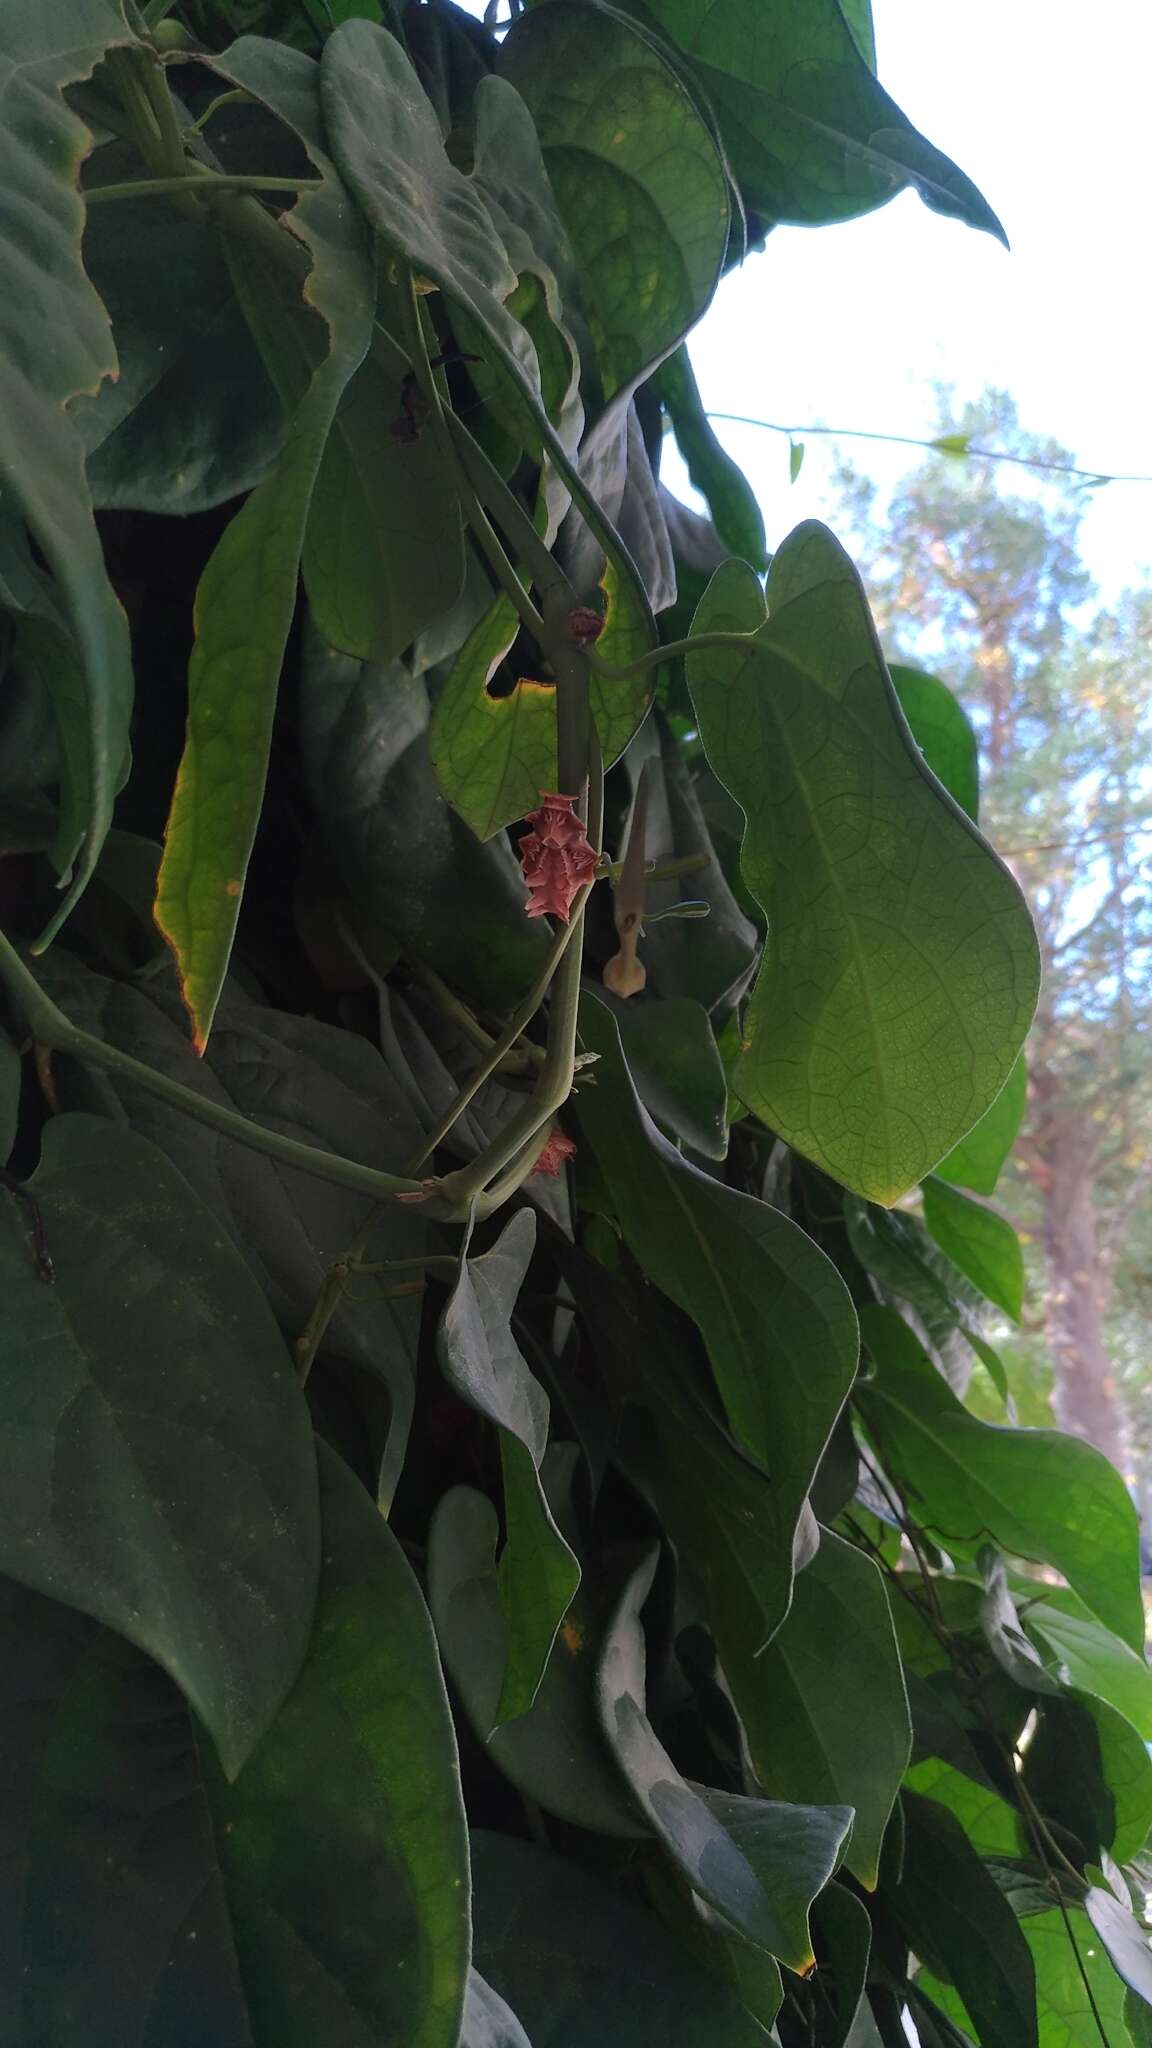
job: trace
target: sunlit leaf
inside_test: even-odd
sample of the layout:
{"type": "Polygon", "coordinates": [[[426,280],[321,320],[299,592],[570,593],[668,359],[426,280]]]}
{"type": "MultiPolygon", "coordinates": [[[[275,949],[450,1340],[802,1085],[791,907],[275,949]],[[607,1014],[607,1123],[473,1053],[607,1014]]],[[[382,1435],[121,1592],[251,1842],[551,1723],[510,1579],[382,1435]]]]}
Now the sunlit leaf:
{"type": "Polygon", "coordinates": [[[1000,1172],[1020,1130],[1027,1102],[1027,1066],[1022,1054],[1014,1065],[1000,1094],[970,1132],[935,1168],[935,1177],[987,1196],[994,1194],[1000,1172]]]}

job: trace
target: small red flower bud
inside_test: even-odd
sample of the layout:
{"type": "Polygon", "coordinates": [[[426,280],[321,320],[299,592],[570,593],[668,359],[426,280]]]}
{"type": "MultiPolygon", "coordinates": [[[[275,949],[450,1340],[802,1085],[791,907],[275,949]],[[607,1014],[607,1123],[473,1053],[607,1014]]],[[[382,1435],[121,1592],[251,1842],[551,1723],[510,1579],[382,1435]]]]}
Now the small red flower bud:
{"type": "Polygon", "coordinates": [[[534,828],[520,839],[519,854],[529,892],[527,916],[554,915],[567,923],[575,895],[596,873],[598,858],[575,811],[573,797],[543,793],[540,806],[527,815],[526,822],[534,828]]]}
{"type": "Polygon", "coordinates": [[[554,1127],[545,1144],[533,1169],[533,1174],[543,1174],[553,1177],[559,1177],[565,1160],[575,1155],[577,1147],[558,1127],[554,1127]]]}

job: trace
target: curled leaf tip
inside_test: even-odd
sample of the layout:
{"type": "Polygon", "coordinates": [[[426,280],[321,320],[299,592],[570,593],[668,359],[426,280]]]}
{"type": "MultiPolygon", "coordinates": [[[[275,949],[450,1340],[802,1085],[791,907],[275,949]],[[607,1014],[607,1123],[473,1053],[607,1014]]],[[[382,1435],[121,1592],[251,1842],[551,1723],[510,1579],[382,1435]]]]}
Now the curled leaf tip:
{"type": "Polygon", "coordinates": [[[553,1127],[533,1169],[533,1174],[544,1174],[554,1178],[559,1176],[566,1160],[576,1154],[577,1146],[557,1127],[553,1127]]]}
{"type": "Polygon", "coordinates": [[[594,879],[599,860],[575,811],[575,797],[542,792],[540,806],[525,818],[531,829],[520,841],[519,853],[529,896],[525,911],[528,916],[554,915],[567,923],[575,896],[583,886],[594,879]]]}

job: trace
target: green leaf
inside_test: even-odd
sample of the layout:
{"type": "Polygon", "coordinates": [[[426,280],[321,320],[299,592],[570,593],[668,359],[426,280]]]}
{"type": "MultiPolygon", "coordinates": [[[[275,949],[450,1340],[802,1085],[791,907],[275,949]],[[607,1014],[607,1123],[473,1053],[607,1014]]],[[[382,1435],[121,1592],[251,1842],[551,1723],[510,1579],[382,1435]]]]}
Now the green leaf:
{"type": "Polygon", "coordinates": [[[1086,1897],[1085,1908],[1088,1917],[1104,1945],[1118,1975],[1147,2005],[1152,2006],[1152,1947],[1146,1934],[1129,1908],[1121,1904],[1114,1894],[1099,1887],[1091,1887],[1086,1897]]]}
{"type": "Polygon", "coordinates": [[[632,0],[632,11],[658,25],[691,61],[692,72],[717,117],[727,156],[747,207],[768,220],[815,224],[849,219],[883,204],[909,184],[932,210],[960,219],[1005,239],[1000,223],[971,181],[918,133],[876,81],[858,41],[859,9],[853,30],[838,0],[782,0],[763,21],[752,24],[737,0],[632,0]]]}
{"type": "Polygon", "coordinates": [[[614,10],[575,0],[556,1],[521,15],[500,49],[500,72],[519,90],[534,116],[558,205],[579,258],[581,281],[606,398],[636,382],[645,369],[664,358],[705,311],[719,279],[730,229],[728,187],[720,153],[688,89],[652,41],[614,10]]]}
{"type": "Polygon", "coordinates": [[[1117,1863],[1125,1864],[1141,1851],[1152,1828],[1152,1759],[1147,1745],[1127,1718],[1102,1701],[1088,1695],[1077,1702],[1094,1721],[1101,1762],[1101,1773],[1113,1806],[1113,1820],[1109,1848],[1117,1863]]]}
{"type": "Polygon", "coordinates": [[[495,1563],[500,1524],[491,1502],[471,1488],[454,1487],[438,1502],[429,1531],[428,1586],[441,1654],[470,1721],[488,1756],[522,1793],[562,1819],[609,1836],[631,1838],[647,1835],[601,1732],[595,1711],[594,1672],[602,1629],[605,1592],[601,1579],[585,1580],[572,1599],[530,1711],[499,1726],[498,1713],[507,1659],[507,1629],[495,1563]]]}
{"type": "Polygon", "coordinates": [[[939,1349],[943,1347],[960,1322],[961,1305],[928,1260],[928,1237],[916,1219],[898,1211],[889,1212],[850,1196],[844,1200],[843,1210],[849,1245],[858,1262],[888,1291],[913,1306],[930,1340],[939,1349]]]}
{"type": "MultiPolygon", "coordinates": [[[[1113,1970],[1084,1912],[1066,1907],[1067,1923],[1059,1910],[1029,1916],[1020,1923],[1035,1966],[1039,2048],[1102,2048],[1101,2025],[1111,2048],[1127,2048],[1127,2033],[1124,2023],[1124,1986],[1113,1970]]],[[[962,2024],[970,2024],[957,1991],[924,1973],[917,1980],[943,2010],[962,2024]]]]}
{"type": "Polygon", "coordinates": [[[816,1980],[834,2006],[835,2019],[825,2019],[821,2048],[848,2048],[849,2039],[854,2041],[857,2022],[867,2010],[865,1990],[871,1947],[871,1919],[864,1904],[844,1886],[833,1882],[825,1888],[813,1907],[819,1974],[816,1980]]]}
{"type": "Polygon", "coordinates": [[[974,824],[978,821],[979,791],[979,760],[976,733],[954,693],[943,682],[923,671],[892,663],[889,672],[900,706],[929,768],[974,824]]]}
{"type": "Polygon", "coordinates": [[[962,1825],[969,1840],[982,1857],[1017,1857],[1030,1841],[1021,1816],[1013,1806],[987,1785],[979,1783],[945,1761],[933,1757],[912,1764],[905,1775],[905,1786],[912,1791],[948,1809],[962,1825]]]}
{"type": "Polygon", "coordinates": [[[737,563],[718,570],[697,613],[694,630],[756,633],[748,654],[711,649],[688,657],[689,684],[709,762],[746,812],[743,875],[769,918],[765,957],[745,1017],[746,1052],[736,1072],[736,1090],[770,1128],[856,1193],[890,1205],[965,1134],[1002,1088],[1032,1017],[1038,984],[1038,950],[1027,907],[1013,878],[937,784],[911,740],[883,665],[857,573],[828,530],[811,521],[797,529],[774,556],[766,601],[755,576],[737,563]]]}
{"type": "MultiPolygon", "coordinates": [[[[268,1128],[366,1165],[399,1172],[430,1127],[412,1109],[397,1075],[366,1040],[346,1030],[244,1001],[233,988],[226,991],[207,1056],[198,1060],[189,1045],[178,998],[159,976],[135,985],[99,977],[55,948],[40,970],[43,984],[75,1022],[209,1100],[268,1128]]],[[[289,1342],[300,1336],[334,1256],[353,1242],[364,1220],[364,1197],[293,1169],[225,1138],[121,1077],[58,1060],[55,1081],[62,1105],[127,1120],[167,1155],[247,1260],[289,1342]]],[[[403,1462],[413,1405],[421,1306],[416,1298],[389,1299],[355,1286],[333,1316],[324,1349],[384,1380],[392,1414],[379,1477],[380,1502],[386,1510],[403,1462]]],[[[417,1209],[391,1203],[372,1238],[372,1257],[412,1258],[429,1249],[429,1228],[417,1209]]]]}
{"type": "Polygon", "coordinates": [[[598,999],[611,1008],[619,1029],[623,1053],[638,1096],[651,1116],[692,1150],[710,1159],[723,1159],[727,1151],[726,1088],[723,1067],[707,1014],[701,1005],[686,997],[612,999],[607,992],[598,999]]]}
{"type": "Polygon", "coordinates": [[[914,1500],[929,1532],[970,1547],[990,1538],[1007,1551],[1054,1566],[1106,1626],[1135,1648],[1144,1646],[1144,1618],[1139,1589],[1138,1530],[1136,1515],[1121,1478],[1099,1452],[1083,1441],[1048,1430],[1027,1430],[986,1424],[967,1413],[897,1313],[869,1306],[860,1311],[861,1334],[878,1367],[876,1379],[859,1383],[856,1399],[888,1469],[914,1500]]]}
{"type": "Polygon", "coordinates": [[[801,441],[789,440],[789,479],[791,484],[795,484],[798,480],[803,466],[805,451],[805,444],[801,441]]]}
{"type": "Polygon", "coordinates": [[[607,2042],[641,2048],[763,2048],[764,2032],[730,1992],[691,1960],[655,1919],[622,1890],[595,1880],[573,1862],[508,1836],[480,1832],[472,1834],[475,1964],[515,2010],[534,2048],[603,2048],[607,2042]]]}
{"type": "Polygon", "coordinates": [[[967,1325],[962,1325],[962,1332],[968,1344],[985,1368],[1005,1408],[1011,1417],[1011,1394],[1005,1366],[999,1354],[979,1333],[967,1325]]]}
{"type": "Polygon", "coordinates": [[[167,1669],[210,1729],[227,1771],[236,1773],[271,1722],[300,1666],[312,1619],[319,1546],[314,1455],[306,1411],[275,1324],[248,1273],[178,1173],[144,1140],[94,1117],[64,1116],[47,1124],[42,1162],[29,1184],[42,1213],[57,1282],[45,1287],[30,1256],[23,1214],[11,1195],[3,1201],[6,1326],[0,1567],[25,1584],[77,1607],[128,1637],[167,1669]]]}
{"type": "Polygon", "coordinates": [[[946,1971],[974,2023],[981,2048],[1037,2048],[1035,1977],[1030,1951],[1013,1910],[987,1871],[960,1824],[946,1808],[906,1791],[903,1802],[906,1830],[901,1879],[891,1892],[891,1904],[918,1958],[946,1971]]]}
{"type": "Polygon", "coordinates": [[[283,441],[283,411],[240,308],[215,225],[180,215],[164,201],[152,197],[91,207],[84,235],[84,265],[109,314],[120,370],[92,396],[78,396],[69,411],[87,455],[87,482],[98,507],[188,515],[210,509],[254,487],[267,475],[283,441]]]}
{"type": "Polygon", "coordinates": [[[525,1713],[533,1703],[560,1625],[580,1582],[579,1564],[554,1522],[538,1473],[548,1437],[549,1405],[544,1391],[532,1376],[512,1334],[510,1319],[535,1246],[536,1219],[531,1209],[515,1213],[490,1251],[469,1259],[467,1240],[460,1257],[459,1276],[444,1311],[439,1334],[440,1365],[453,1391],[500,1430],[506,1537],[497,1575],[506,1625],[506,1661],[496,1722],[525,1713]]]}
{"type": "Polygon", "coordinates": [[[468,1964],[468,1859],[453,1735],[427,1614],[402,1551],[362,1490],[332,1453],[320,1453],[323,1561],[313,1637],[296,1686],[236,1783],[226,1785],[164,1674],[116,1637],[51,1602],[9,1587],[2,1602],[4,1653],[0,1687],[7,1826],[4,1899],[7,2031],[78,2048],[315,2048],[316,2042],[455,2048],[468,1964]]]}
{"type": "Polygon", "coordinates": [[[412,955],[427,962],[465,998],[502,1011],[520,999],[538,970],[548,937],[523,913],[526,898],[520,866],[504,838],[480,846],[471,830],[443,804],[429,757],[427,686],[400,662],[381,667],[338,654],[311,632],[305,638],[300,706],[300,742],[304,770],[330,851],[353,898],[412,955]]]}
{"type": "Polygon", "coordinates": [[[78,190],[80,168],[90,145],[90,133],[65,102],[64,89],[88,78],[108,47],[130,41],[118,0],[67,0],[51,8],[9,7],[0,30],[0,82],[5,108],[0,211],[0,403],[6,423],[0,455],[0,483],[22,514],[59,586],[83,664],[84,692],[74,711],[73,755],[82,765],[82,785],[74,794],[83,824],[76,871],[40,943],[47,945],[86,886],[111,823],[113,802],[127,749],[133,687],[128,623],[110,585],[84,473],[84,449],[66,408],[80,393],[95,393],[118,369],[108,316],[84,270],[81,251],[84,209],[78,190]],[[29,269],[28,223],[36,222],[34,265],[29,269]]]}
{"type": "Polygon", "coordinates": [[[1070,1685],[1108,1704],[1129,1721],[1145,1741],[1152,1741],[1152,1671],[1146,1661],[1142,1638],[1139,1648],[1113,1633],[1082,1605],[1062,1591],[1054,1590],[1050,1595],[1030,1600],[1023,1616],[1027,1631],[1056,1662],[1070,1685]]]}
{"type": "Polygon", "coordinates": [[[847,1806],[793,1806],[727,1794],[690,1784],[680,1774],[653,1729],[646,1712],[646,1658],[640,1612],[650,1589],[658,1553],[652,1550],[630,1579],[605,1639],[597,1681],[601,1721],[607,1739],[651,1827],[686,1880],[735,1933],[800,1974],[814,1964],[808,1920],[809,1907],[839,1863],[854,1816],[847,1806]]]}
{"type": "MultiPolygon", "coordinates": [[[[586,999],[581,1008],[581,1040],[598,1055],[595,1088],[580,1093],[580,1118],[610,1188],[625,1239],[648,1277],[697,1322],[733,1433],[771,1474],[781,1541],[789,1547],[817,1463],[856,1368],[856,1329],[850,1299],[830,1260],[782,1213],[715,1181],[689,1164],[652,1125],[631,1084],[613,1021],[601,1004],[586,999]]],[[[787,1599],[785,1564],[778,1618],[787,1599]]]]}
{"type": "Polygon", "coordinates": [[[782,1627],[755,1663],[756,1704],[737,1696],[760,1782],[769,1795],[796,1801],[847,1804],[856,1811],[846,1864],[867,1888],[875,1886],[884,1831],[910,1755],[911,1732],[904,1686],[884,1585],[877,1566],[852,1546],[825,1529],[814,1559],[797,1575],[792,1606],[782,1627]],[[868,1728],[868,1743],[861,1742],[862,1726],[868,1728]]]}
{"type": "Polygon", "coordinates": [[[1013,1680],[1027,1689],[1044,1694],[1059,1694],[1063,1689],[1059,1678],[1052,1674],[1045,1659],[1025,1632],[1009,1589],[1004,1560],[990,1547],[981,1552],[979,1561],[986,1589],[980,1603],[980,1626],[983,1637],[996,1661],[1013,1680]]]}
{"type": "Polygon", "coordinates": [[[259,98],[295,131],[321,179],[320,189],[302,194],[290,212],[291,231],[269,225],[260,244],[243,239],[233,261],[233,277],[251,276],[246,311],[260,305],[265,328],[286,320],[314,367],[272,474],[248,499],[219,542],[201,579],[196,599],[197,637],[190,664],[188,735],[168,824],[155,916],[176,955],[198,1050],[206,1045],[229,960],[247,868],[261,811],[281,664],[296,604],[297,582],[308,515],[325,447],[344,391],[370,345],[376,273],[368,233],[323,148],[317,66],[289,48],[251,39],[233,48],[224,74],[259,98]],[[313,259],[304,285],[305,309],[294,295],[292,267],[283,268],[299,240],[313,259]],[[288,255],[277,258],[267,249],[268,238],[288,255]]]}
{"type": "Polygon", "coordinates": [[[5,1032],[0,1032],[0,1167],[8,1160],[15,1142],[19,1118],[22,1066],[20,1053],[5,1032]]]}
{"type": "Polygon", "coordinates": [[[934,451],[954,458],[965,458],[969,451],[971,437],[967,434],[957,432],[939,436],[929,444],[934,451]]]}
{"type": "MultiPolygon", "coordinates": [[[[682,345],[648,382],[669,418],[692,484],[706,500],[716,532],[728,550],[762,572],[768,565],[763,517],[753,491],[738,464],[725,451],[712,428],[699,393],[687,348],[682,345]]],[[[793,482],[800,467],[794,464],[793,482]]]]}
{"type": "Polygon", "coordinates": [[[1014,1065],[999,1095],[970,1132],[936,1167],[936,1178],[988,1196],[994,1193],[1000,1172],[1017,1137],[1026,1108],[1028,1083],[1025,1059],[1022,1054],[1014,1065]]]}
{"type": "Polygon", "coordinates": [[[930,1175],[922,1185],[925,1223],[938,1246],[977,1287],[1014,1322],[1019,1322],[1025,1286],[1023,1253],[1018,1236],[1004,1217],[930,1175]]]}

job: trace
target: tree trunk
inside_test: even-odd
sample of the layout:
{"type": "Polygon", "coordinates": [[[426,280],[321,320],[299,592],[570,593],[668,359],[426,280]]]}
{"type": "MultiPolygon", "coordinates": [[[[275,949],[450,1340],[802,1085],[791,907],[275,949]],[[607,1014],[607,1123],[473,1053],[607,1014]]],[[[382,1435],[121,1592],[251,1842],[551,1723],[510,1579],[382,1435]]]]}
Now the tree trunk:
{"type": "Polygon", "coordinates": [[[1046,1332],[1056,1371],[1055,1406],[1060,1427],[1095,1444],[1123,1472],[1126,1468],[1124,1435],[1105,1337],[1104,1317],[1106,1278],[1100,1249],[1094,1193],[1093,1138],[1077,1111],[1056,1100],[1049,1103],[1039,1131],[1044,1203],[1044,1244],[1048,1276],[1046,1332]]]}

